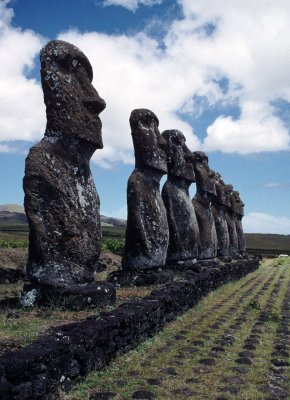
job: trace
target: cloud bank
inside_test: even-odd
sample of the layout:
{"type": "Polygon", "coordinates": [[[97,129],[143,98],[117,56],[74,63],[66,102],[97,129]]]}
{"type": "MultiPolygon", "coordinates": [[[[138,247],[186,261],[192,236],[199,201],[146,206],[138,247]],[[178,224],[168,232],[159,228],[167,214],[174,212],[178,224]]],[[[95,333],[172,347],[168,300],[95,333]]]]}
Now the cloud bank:
{"type": "MultiPolygon", "coordinates": [[[[19,140],[31,141],[39,138],[40,132],[43,131],[45,122],[45,108],[44,108],[42,91],[38,82],[34,79],[29,79],[26,75],[34,65],[34,59],[36,54],[38,54],[44,42],[38,35],[31,31],[23,31],[11,27],[11,20],[13,17],[13,12],[11,8],[7,8],[8,1],[0,2],[0,52],[1,56],[0,71],[0,142],[19,140]]],[[[0,152],[7,151],[10,149],[5,145],[0,145],[0,152]]]]}
{"type": "MultiPolygon", "coordinates": [[[[94,72],[94,85],[107,102],[107,108],[101,115],[105,148],[94,156],[94,161],[105,168],[119,162],[133,163],[133,152],[128,119],[133,108],[150,108],[159,116],[161,130],[172,128],[182,130],[187,139],[188,146],[194,150],[219,151],[230,153],[248,154],[256,152],[289,150],[290,137],[288,129],[280,118],[274,105],[277,99],[290,103],[290,24],[290,11],[288,0],[268,1],[266,7],[262,7],[259,0],[229,2],[225,0],[178,0],[183,12],[183,18],[174,20],[161,38],[150,37],[150,30],[131,35],[108,35],[95,32],[84,33],[74,30],[61,33],[58,38],[69,41],[81,48],[91,61],[94,72]],[[205,139],[201,140],[191,123],[197,118],[207,118],[207,110],[222,106],[225,112],[214,120],[209,121],[205,139]],[[226,111],[232,106],[238,111],[235,116],[226,111]]],[[[1,56],[0,73],[1,84],[0,101],[0,151],[7,142],[15,140],[33,141],[41,137],[45,127],[45,113],[39,81],[29,78],[27,71],[32,68],[44,40],[37,33],[13,28],[11,24],[13,13],[7,0],[0,4],[0,52],[1,56]]],[[[141,4],[149,6],[161,2],[150,0],[106,0],[106,4],[118,4],[133,10],[141,4]]]]}
{"type": "Polygon", "coordinates": [[[121,6],[126,8],[131,11],[135,12],[140,5],[148,6],[152,6],[157,4],[161,4],[164,0],[104,0],[103,3],[104,6],[113,6],[111,5],[117,6],[121,6]]]}
{"type": "Polygon", "coordinates": [[[283,234],[290,234],[290,218],[284,217],[276,217],[269,214],[256,212],[251,212],[244,217],[243,222],[244,231],[247,233],[262,233],[283,234]]]}

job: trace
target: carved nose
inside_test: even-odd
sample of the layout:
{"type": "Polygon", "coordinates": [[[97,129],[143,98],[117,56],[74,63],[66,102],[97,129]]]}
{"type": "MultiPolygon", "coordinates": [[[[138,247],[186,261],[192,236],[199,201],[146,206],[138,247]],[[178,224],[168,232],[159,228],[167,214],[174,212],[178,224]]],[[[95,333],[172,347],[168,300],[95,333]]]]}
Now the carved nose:
{"type": "Polygon", "coordinates": [[[160,135],[159,134],[158,143],[160,148],[164,150],[166,149],[166,140],[160,135]]]}
{"type": "Polygon", "coordinates": [[[195,159],[194,158],[193,154],[192,153],[187,147],[187,146],[184,145],[184,157],[186,162],[194,164],[195,159]]]}
{"type": "Polygon", "coordinates": [[[97,113],[98,115],[105,109],[106,105],[105,101],[97,94],[94,99],[89,100],[85,100],[84,103],[85,107],[92,113],[97,113]]]}

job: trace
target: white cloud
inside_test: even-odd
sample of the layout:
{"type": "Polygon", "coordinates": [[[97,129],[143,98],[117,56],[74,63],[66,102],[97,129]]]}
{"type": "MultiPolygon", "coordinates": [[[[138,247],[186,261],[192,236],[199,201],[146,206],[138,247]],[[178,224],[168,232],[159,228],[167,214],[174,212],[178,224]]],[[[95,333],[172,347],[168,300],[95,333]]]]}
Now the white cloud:
{"type": "Polygon", "coordinates": [[[289,150],[290,139],[288,131],[279,118],[275,116],[269,110],[267,113],[267,107],[262,107],[266,109],[263,114],[257,111],[251,110],[247,113],[244,107],[240,119],[236,120],[229,116],[225,117],[224,116],[218,117],[212,125],[207,128],[207,136],[203,145],[205,151],[210,151],[221,150],[226,153],[231,153],[236,152],[240,154],[247,154],[255,152],[289,150]]]}
{"type": "Polygon", "coordinates": [[[171,61],[163,58],[163,54],[158,46],[158,42],[141,33],[135,37],[121,36],[112,36],[96,33],[88,33],[82,34],[76,31],[70,31],[60,35],[61,39],[73,43],[83,50],[88,57],[93,66],[94,74],[93,84],[107,103],[107,108],[100,114],[103,124],[103,133],[104,149],[95,153],[93,160],[106,168],[113,163],[119,161],[130,163],[134,161],[129,121],[130,112],[135,108],[148,108],[154,111],[160,120],[160,130],[174,128],[179,129],[185,133],[188,145],[192,148],[196,148],[200,146],[198,139],[193,133],[192,127],[187,123],[181,120],[176,114],[177,109],[183,105],[187,83],[184,77],[174,73],[175,64],[169,65],[171,61]]]}
{"type": "MultiPolygon", "coordinates": [[[[262,8],[260,1],[241,1],[230,2],[226,0],[215,1],[209,0],[181,0],[183,7],[185,18],[175,23],[167,37],[168,51],[176,58],[181,57],[185,65],[191,60],[197,69],[199,65],[204,70],[203,78],[204,82],[211,82],[215,78],[226,77],[229,82],[229,91],[222,96],[219,92],[213,92],[212,103],[221,101],[225,104],[236,100],[241,112],[237,121],[230,117],[220,116],[207,130],[208,135],[203,146],[206,151],[220,150],[226,152],[237,152],[243,154],[265,151],[289,150],[289,132],[278,117],[274,115],[274,109],[270,104],[275,99],[282,98],[289,101],[290,91],[290,71],[288,67],[290,60],[290,54],[286,50],[290,45],[290,28],[287,21],[290,17],[290,10],[288,0],[276,1],[268,0],[262,8]]],[[[209,91],[204,95],[209,98],[209,91]]]]}
{"type": "MultiPolygon", "coordinates": [[[[184,132],[188,146],[194,150],[202,148],[207,151],[237,152],[243,154],[266,151],[289,150],[289,131],[276,114],[272,101],[282,98],[290,103],[290,24],[290,10],[288,0],[265,0],[267,4],[262,7],[259,0],[229,2],[225,0],[178,0],[183,9],[184,18],[175,20],[168,28],[162,45],[143,31],[134,36],[126,35],[108,35],[95,32],[83,33],[73,30],[62,33],[59,37],[80,47],[91,61],[94,72],[94,85],[107,102],[107,109],[102,113],[104,149],[94,154],[94,161],[107,168],[118,162],[132,163],[134,158],[128,118],[133,108],[150,108],[159,116],[161,130],[175,128],[184,132]],[[207,136],[202,145],[194,132],[194,128],[179,116],[181,111],[183,116],[194,117],[217,104],[229,105],[236,104],[240,110],[240,116],[235,119],[229,115],[221,115],[207,128],[207,136]],[[224,77],[228,83],[227,88],[220,87],[219,82],[224,77]],[[205,102],[195,103],[197,98],[204,98],[205,102]]],[[[25,75],[25,69],[31,68],[42,44],[42,39],[31,31],[23,31],[11,27],[12,12],[8,1],[0,3],[0,52],[1,56],[0,73],[0,141],[17,140],[35,140],[42,136],[45,126],[45,113],[40,85],[25,75]]],[[[161,1],[145,0],[107,0],[106,4],[114,2],[132,9],[141,4],[151,5],[161,1]]]]}
{"type": "Polygon", "coordinates": [[[279,217],[273,216],[269,214],[256,212],[251,212],[244,217],[243,222],[244,231],[248,233],[261,233],[284,234],[290,234],[290,218],[284,217],[279,217]]]}
{"type": "Polygon", "coordinates": [[[14,149],[9,146],[5,144],[1,144],[0,142],[0,153],[11,153],[15,151],[15,149],[14,149]]]}
{"type": "MultiPolygon", "coordinates": [[[[0,3],[0,52],[1,56],[0,71],[0,141],[27,140],[34,140],[44,131],[45,123],[45,111],[42,92],[38,83],[33,79],[28,79],[25,75],[25,70],[31,69],[34,65],[34,59],[42,46],[43,41],[38,35],[31,31],[22,31],[19,29],[12,28],[10,24],[13,13],[11,9],[5,7],[8,3],[8,1],[0,3]]],[[[5,151],[6,145],[0,146],[0,152],[5,151]]]]}
{"type": "Polygon", "coordinates": [[[103,3],[104,6],[113,6],[111,5],[117,6],[121,6],[126,8],[131,11],[135,12],[140,5],[149,6],[160,4],[164,1],[162,0],[104,0],[103,3]]]}
{"type": "Polygon", "coordinates": [[[280,184],[282,183],[276,182],[269,182],[264,184],[263,183],[263,187],[268,188],[279,188],[284,185],[280,184]]]}

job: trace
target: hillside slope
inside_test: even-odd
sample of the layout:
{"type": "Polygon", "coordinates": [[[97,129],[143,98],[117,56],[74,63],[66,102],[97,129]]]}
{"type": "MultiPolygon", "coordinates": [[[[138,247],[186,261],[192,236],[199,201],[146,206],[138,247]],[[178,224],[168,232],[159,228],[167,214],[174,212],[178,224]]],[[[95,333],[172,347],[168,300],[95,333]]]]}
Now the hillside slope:
{"type": "MultiPolygon", "coordinates": [[[[13,229],[21,229],[20,225],[23,225],[23,230],[27,230],[27,219],[25,214],[24,207],[16,204],[5,204],[0,206],[0,229],[13,229]]],[[[102,226],[121,227],[126,227],[126,220],[101,215],[101,222],[102,226]]]]}

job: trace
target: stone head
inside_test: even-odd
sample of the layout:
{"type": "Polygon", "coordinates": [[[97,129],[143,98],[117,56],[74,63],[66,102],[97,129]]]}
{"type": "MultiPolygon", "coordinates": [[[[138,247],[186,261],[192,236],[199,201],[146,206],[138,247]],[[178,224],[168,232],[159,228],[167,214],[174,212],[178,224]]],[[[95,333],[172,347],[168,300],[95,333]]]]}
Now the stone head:
{"type": "Polygon", "coordinates": [[[225,197],[226,203],[225,205],[229,208],[231,208],[231,196],[233,192],[233,186],[229,184],[226,184],[225,187],[225,197]]]}
{"type": "Polygon", "coordinates": [[[231,197],[232,207],[233,207],[235,212],[240,216],[244,216],[244,204],[241,199],[238,191],[233,191],[233,193],[231,197]]]}
{"type": "Polygon", "coordinates": [[[88,59],[78,48],[71,44],[60,40],[55,40],[49,42],[41,51],[40,57],[41,65],[41,77],[47,116],[46,136],[60,134],[64,136],[83,140],[91,145],[95,149],[103,147],[102,136],[101,130],[102,126],[99,116],[106,106],[105,101],[99,96],[97,90],[92,86],[93,73],[91,65],[88,59]]]}
{"type": "Polygon", "coordinates": [[[194,160],[193,156],[191,152],[185,144],[186,140],[184,136],[180,131],[176,130],[167,130],[162,133],[162,136],[165,140],[166,144],[165,148],[167,159],[168,175],[179,177],[184,179],[190,182],[195,182],[194,166],[193,162],[194,160]]]}
{"type": "Polygon", "coordinates": [[[220,205],[226,205],[227,201],[226,196],[225,184],[223,180],[221,175],[217,172],[215,172],[215,182],[216,196],[214,196],[214,202],[220,205]]]}
{"type": "Polygon", "coordinates": [[[148,167],[155,169],[163,174],[167,174],[167,167],[165,150],[165,141],[158,130],[159,122],[157,116],[152,111],[145,109],[136,109],[131,112],[130,121],[131,131],[135,153],[135,164],[137,168],[148,167]]]}
{"type": "Polygon", "coordinates": [[[205,198],[209,199],[216,194],[215,185],[215,173],[209,168],[207,155],[201,151],[193,152],[194,162],[194,166],[195,174],[196,178],[197,192],[205,198]]]}

